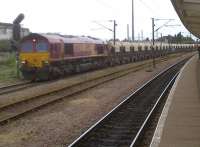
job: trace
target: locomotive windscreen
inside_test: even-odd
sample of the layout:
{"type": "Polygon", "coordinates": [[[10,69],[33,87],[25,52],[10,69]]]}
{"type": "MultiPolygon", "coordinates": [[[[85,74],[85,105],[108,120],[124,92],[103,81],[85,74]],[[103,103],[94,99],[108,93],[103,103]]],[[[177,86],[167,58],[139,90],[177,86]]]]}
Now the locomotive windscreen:
{"type": "Polygon", "coordinates": [[[36,51],[39,52],[47,52],[48,48],[48,44],[46,42],[40,41],[36,43],[36,51]]]}
{"type": "Polygon", "coordinates": [[[24,52],[33,52],[33,43],[31,41],[27,41],[21,44],[21,51],[24,52]]]}
{"type": "Polygon", "coordinates": [[[21,44],[21,52],[47,52],[48,50],[48,43],[44,41],[37,41],[33,40],[35,41],[26,41],[21,44]]]}

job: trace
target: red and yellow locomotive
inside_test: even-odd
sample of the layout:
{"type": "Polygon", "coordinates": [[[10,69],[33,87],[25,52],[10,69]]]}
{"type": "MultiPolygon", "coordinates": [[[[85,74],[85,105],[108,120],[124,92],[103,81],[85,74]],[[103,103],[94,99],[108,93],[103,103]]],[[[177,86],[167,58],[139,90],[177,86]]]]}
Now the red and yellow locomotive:
{"type": "Polygon", "coordinates": [[[61,76],[67,73],[76,72],[80,71],[85,70],[90,67],[91,68],[96,67],[104,63],[101,62],[105,62],[107,56],[109,51],[107,44],[100,40],[87,37],[79,37],[67,36],[55,35],[39,34],[33,33],[23,38],[20,44],[20,51],[21,71],[25,79],[35,80],[36,79],[49,79],[53,77],[61,76]]]}
{"type": "Polygon", "coordinates": [[[64,36],[60,35],[46,34],[39,34],[33,33],[23,38],[20,44],[20,51],[21,71],[25,79],[35,80],[38,79],[43,79],[45,80],[61,76],[72,73],[90,70],[91,69],[96,69],[101,67],[117,65],[148,59],[162,56],[173,53],[193,51],[195,47],[191,44],[170,44],[156,42],[154,48],[150,42],[117,42],[115,46],[106,43],[101,40],[95,38],[87,37],[64,36]]]}

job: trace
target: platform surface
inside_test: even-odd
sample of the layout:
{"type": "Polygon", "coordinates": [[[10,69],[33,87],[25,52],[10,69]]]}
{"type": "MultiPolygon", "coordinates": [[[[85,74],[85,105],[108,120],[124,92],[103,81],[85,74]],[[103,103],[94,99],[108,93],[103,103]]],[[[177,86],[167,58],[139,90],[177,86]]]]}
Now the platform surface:
{"type": "Polygon", "coordinates": [[[200,61],[197,54],[191,59],[189,60],[182,70],[175,83],[171,91],[164,109],[161,116],[150,147],[200,147],[200,61]]]}

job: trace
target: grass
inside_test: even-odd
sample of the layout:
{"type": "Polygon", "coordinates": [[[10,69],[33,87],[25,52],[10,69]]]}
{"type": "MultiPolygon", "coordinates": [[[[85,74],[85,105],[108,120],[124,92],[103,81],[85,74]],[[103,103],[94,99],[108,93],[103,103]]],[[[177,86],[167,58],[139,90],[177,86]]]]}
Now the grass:
{"type": "Polygon", "coordinates": [[[17,74],[16,65],[15,54],[13,53],[5,53],[2,55],[1,53],[0,59],[1,57],[0,62],[0,82],[4,82],[9,81],[17,80],[17,74]]]}
{"type": "Polygon", "coordinates": [[[0,51],[6,51],[10,50],[10,40],[0,40],[0,51]]]}

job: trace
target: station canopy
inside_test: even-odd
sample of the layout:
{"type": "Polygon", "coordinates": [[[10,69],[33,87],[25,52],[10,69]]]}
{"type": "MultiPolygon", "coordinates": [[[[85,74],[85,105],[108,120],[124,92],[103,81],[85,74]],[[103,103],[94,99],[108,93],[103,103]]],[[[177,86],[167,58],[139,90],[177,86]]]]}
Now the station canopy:
{"type": "Polygon", "coordinates": [[[200,0],[171,0],[172,3],[176,11],[184,25],[192,34],[199,38],[200,38],[200,0]]]}

